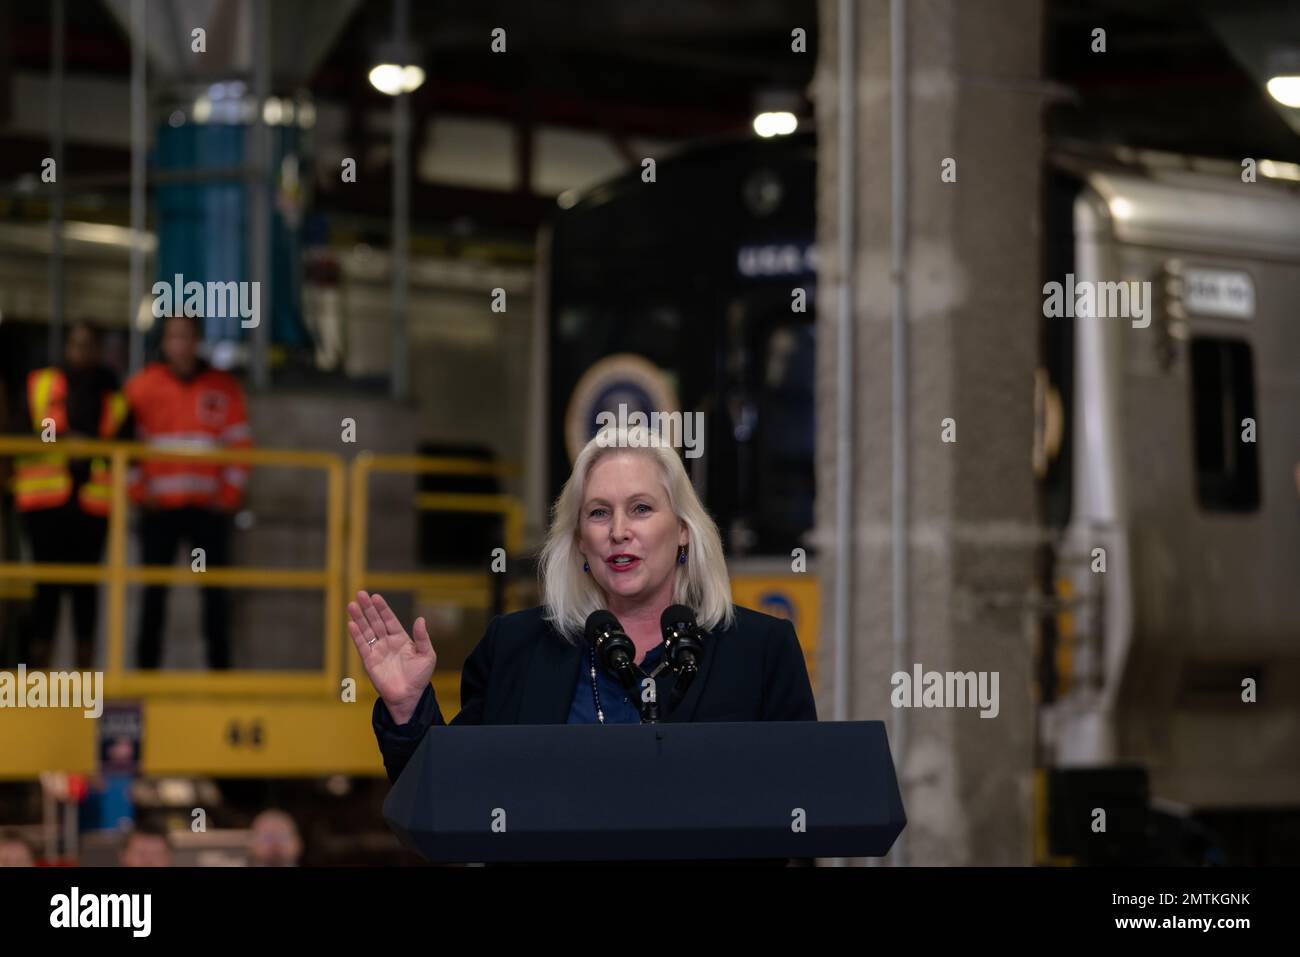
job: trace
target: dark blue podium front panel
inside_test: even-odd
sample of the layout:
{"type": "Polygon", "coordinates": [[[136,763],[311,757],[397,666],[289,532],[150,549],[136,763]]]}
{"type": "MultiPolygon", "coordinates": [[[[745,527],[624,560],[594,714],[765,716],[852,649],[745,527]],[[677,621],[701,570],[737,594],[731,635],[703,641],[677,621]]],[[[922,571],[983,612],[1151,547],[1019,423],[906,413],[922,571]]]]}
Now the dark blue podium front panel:
{"type": "Polygon", "coordinates": [[[406,844],[434,862],[663,860],[883,856],[906,823],[883,722],[764,722],[760,723],[675,723],[652,725],[534,725],[432,727],[384,802],[385,817],[406,844]]]}

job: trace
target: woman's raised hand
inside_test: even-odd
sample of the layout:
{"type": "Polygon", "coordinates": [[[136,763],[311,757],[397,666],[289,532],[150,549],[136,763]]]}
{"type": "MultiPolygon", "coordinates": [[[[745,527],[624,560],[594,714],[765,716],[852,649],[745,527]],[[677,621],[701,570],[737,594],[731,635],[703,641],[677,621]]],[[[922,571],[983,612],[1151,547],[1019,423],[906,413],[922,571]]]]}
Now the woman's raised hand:
{"type": "Polygon", "coordinates": [[[429,684],[436,665],[436,653],[432,647],[424,618],[417,618],[413,627],[414,639],[409,636],[381,595],[358,591],[356,600],[348,604],[350,619],[348,629],[371,681],[395,721],[400,725],[409,721],[425,689],[429,684]]]}

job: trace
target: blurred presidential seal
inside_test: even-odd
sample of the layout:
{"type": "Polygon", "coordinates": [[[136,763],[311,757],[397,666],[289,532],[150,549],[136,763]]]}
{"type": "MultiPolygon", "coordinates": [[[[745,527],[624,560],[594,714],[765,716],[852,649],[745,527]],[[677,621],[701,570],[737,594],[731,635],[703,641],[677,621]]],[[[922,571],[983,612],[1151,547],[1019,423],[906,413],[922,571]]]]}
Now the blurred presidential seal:
{"type": "Polygon", "coordinates": [[[584,373],[574,388],[567,406],[565,421],[566,446],[571,463],[590,439],[611,422],[635,421],[643,416],[648,422],[653,414],[656,420],[672,414],[680,415],[677,395],[668,374],[642,356],[629,353],[620,353],[599,360],[584,373]]]}

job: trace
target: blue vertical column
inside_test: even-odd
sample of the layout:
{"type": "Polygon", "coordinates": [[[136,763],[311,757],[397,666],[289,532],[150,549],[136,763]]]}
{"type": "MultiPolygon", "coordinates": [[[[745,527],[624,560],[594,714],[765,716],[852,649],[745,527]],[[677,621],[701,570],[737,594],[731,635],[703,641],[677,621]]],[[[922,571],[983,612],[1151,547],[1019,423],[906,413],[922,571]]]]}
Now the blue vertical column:
{"type": "MultiPolygon", "coordinates": [[[[153,166],[161,175],[155,191],[158,230],[157,279],[171,284],[179,274],[185,282],[249,281],[249,205],[254,194],[244,177],[247,125],[240,123],[201,123],[188,120],[176,126],[164,122],[158,129],[153,166]],[[168,181],[168,172],[188,173],[183,181],[168,181]]],[[[271,289],[274,301],[261,300],[261,319],[272,323],[272,342],[297,345],[307,341],[301,317],[300,215],[287,220],[278,203],[280,167],[286,156],[297,156],[301,136],[295,126],[275,126],[270,129],[273,183],[271,289]]],[[[249,330],[243,328],[239,316],[204,318],[204,334],[209,343],[246,340],[249,330]]]]}

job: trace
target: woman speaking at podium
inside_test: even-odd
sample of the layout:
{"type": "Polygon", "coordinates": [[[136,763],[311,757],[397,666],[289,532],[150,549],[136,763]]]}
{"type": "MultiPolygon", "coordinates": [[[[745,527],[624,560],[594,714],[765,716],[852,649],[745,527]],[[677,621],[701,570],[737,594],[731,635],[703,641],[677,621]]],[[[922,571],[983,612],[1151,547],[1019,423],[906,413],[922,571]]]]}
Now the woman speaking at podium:
{"type": "MultiPolygon", "coordinates": [[[[605,429],[585,445],[557,501],[539,565],[543,606],[496,617],[463,665],[460,711],[451,724],[640,723],[645,696],[626,681],[633,645],[638,675],[655,682],[654,700],[671,706],[662,716],[665,721],[771,721],[816,720],[814,697],[796,635],[790,622],[733,605],[719,533],[692,486],[677,452],[645,429],[605,429]],[[667,661],[664,636],[668,618],[684,610],[694,611],[699,652],[696,669],[686,679],[667,661]],[[611,673],[592,638],[594,620],[610,623],[624,645],[622,683],[611,673]],[[675,681],[683,681],[684,694],[673,695],[675,681]]],[[[410,635],[381,596],[359,592],[349,607],[348,629],[379,697],[372,721],[390,780],[395,781],[430,726],[445,724],[430,682],[437,660],[423,617],[416,619],[410,635]]]]}

